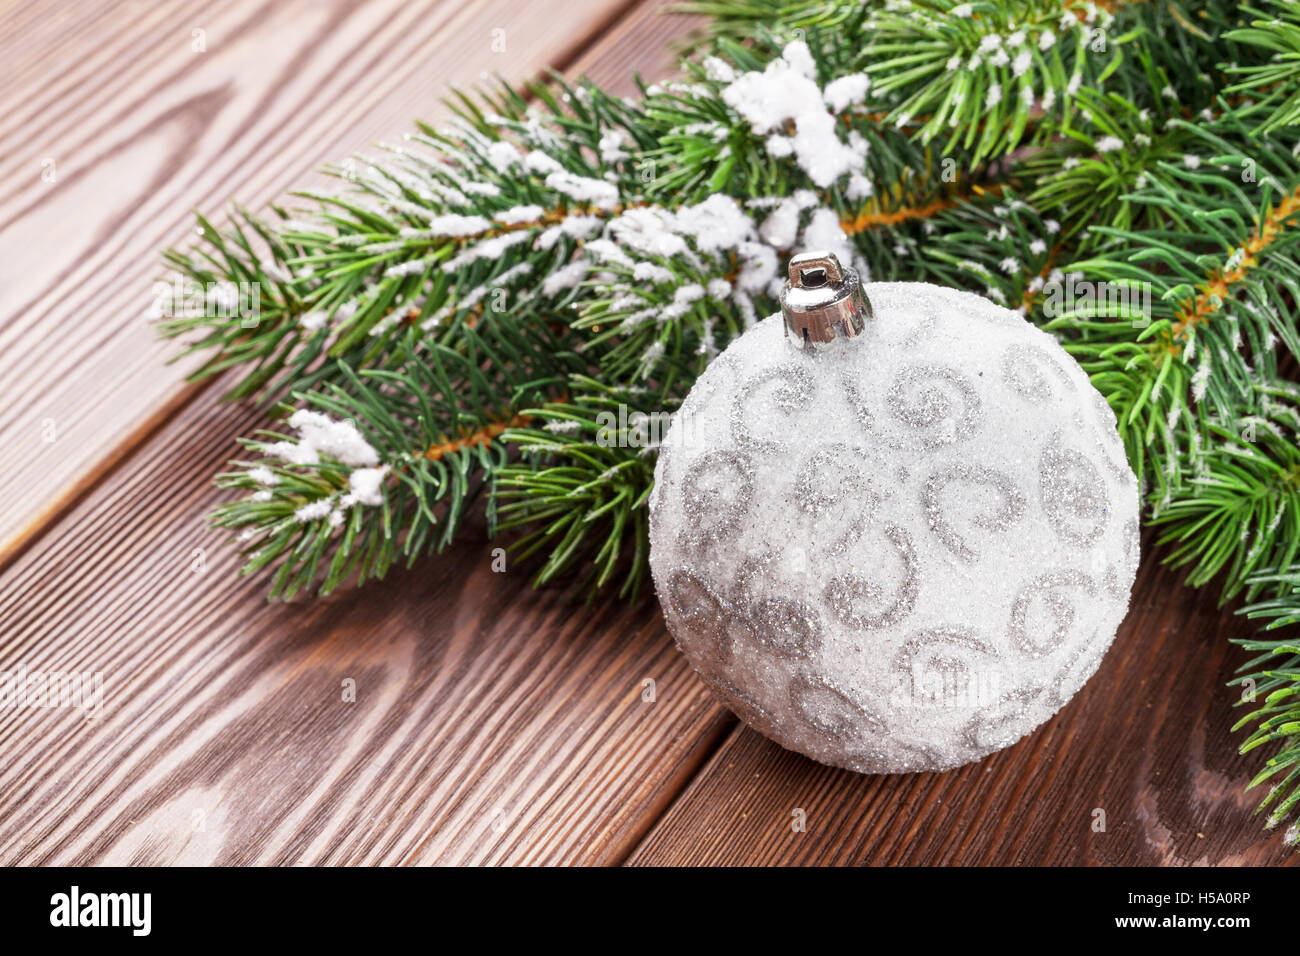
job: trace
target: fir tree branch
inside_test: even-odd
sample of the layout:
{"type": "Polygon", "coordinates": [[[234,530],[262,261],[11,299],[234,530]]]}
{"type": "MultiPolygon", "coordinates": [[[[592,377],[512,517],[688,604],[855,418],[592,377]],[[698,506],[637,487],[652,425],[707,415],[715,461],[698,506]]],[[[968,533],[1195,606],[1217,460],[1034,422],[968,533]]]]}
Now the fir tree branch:
{"type": "Polygon", "coordinates": [[[1259,132],[1266,133],[1290,126],[1300,126],[1300,93],[1295,92],[1300,85],[1300,3],[1295,0],[1262,0],[1269,6],[1267,11],[1244,5],[1240,9],[1243,14],[1254,16],[1249,27],[1227,32],[1226,38],[1264,51],[1269,56],[1266,62],[1230,66],[1227,72],[1244,77],[1242,81],[1224,89],[1225,94],[1248,91],[1253,93],[1274,94],[1263,101],[1272,110],[1259,128],[1259,132]]]}
{"type": "MultiPolygon", "coordinates": [[[[1058,334],[1111,404],[1169,558],[1188,567],[1191,585],[1217,581],[1271,629],[1300,622],[1296,429],[1300,391],[1279,373],[1278,346],[1300,355],[1293,309],[1300,296],[1300,171],[1294,151],[1293,0],[1265,0],[1284,17],[1242,29],[1253,8],[1195,0],[1095,4],[1076,0],[935,0],[886,3],[710,0],[714,37],[683,81],[645,87],[636,101],[561,82],[453,100],[457,118],[439,129],[422,126],[399,147],[337,168],[341,190],[298,195],[309,204],[263,219],[238,210],[224,232],[200,219],[200,246],[167,257],[184,280],[203,284],[203,310],[165,316],[160,330],[209,355],[199,376],[242,370],[232,394],[297,403],[288,428],[248,440],[251,457],[219,480],[244,496],[222,505],[214,519],[243,539],[249,570],[274,569],[274,595],[364,580],[446,544],[484,489],[491,526],[516,531],[518,554],[540,556],[539,583],[586,568],[592,585],[634,594],[646,579],[648,512],[657,442],[637,430],[671,412],[712,357],[774,305],[782,261],[795,247],[827,247],[874,278],[931,281],[978,291],[1058,334]],[[1059,290],[1075,279],[1150,295],[1149,309],[1105,298],[1061,308],[1059,290]],[[206,309],[211,288],[246,285],[256,318],[206,309]],[[1224,90],[1221,66],[1244,80],[1224,90]]],[[[1259,637],[1242,677],[1268,696],[1239,726],[1252,726],[1243,748],[1282,745],[1255,782],[1281,778],[1264,802],[1277,824],[1296,808],[1300,755],[1294,743],[1300,682],[1294,642],[1259,637]]]]}

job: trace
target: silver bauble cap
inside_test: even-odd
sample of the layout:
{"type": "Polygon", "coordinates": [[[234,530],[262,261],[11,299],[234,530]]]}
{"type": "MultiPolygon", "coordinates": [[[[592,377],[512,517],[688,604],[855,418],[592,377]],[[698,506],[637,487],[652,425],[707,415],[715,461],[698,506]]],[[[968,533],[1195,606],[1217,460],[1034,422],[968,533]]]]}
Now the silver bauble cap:
{"type": "Polygon", "coordinates": [[[789,260],[788,279],[779,296],[786,333],[797,348],[812,350],[822,349],[838,338],[855,338],[862,334],[868,321],[873,317],[872,307],[863,290],[857,271],[842,266],[834,254],[823,251],[810,251],[797,254],[789,260]]]}

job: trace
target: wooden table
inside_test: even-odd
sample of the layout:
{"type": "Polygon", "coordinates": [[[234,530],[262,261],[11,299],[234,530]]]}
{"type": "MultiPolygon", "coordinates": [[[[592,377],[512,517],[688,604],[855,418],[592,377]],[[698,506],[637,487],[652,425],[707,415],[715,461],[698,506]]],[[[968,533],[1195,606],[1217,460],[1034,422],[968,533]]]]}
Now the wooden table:
{"type": "Polygon", "coordinates": [[[1232,864],[1296,862],[1252,812],[1258,797],[1241,791],[1260,758],[1237,756],[1229,675],[1245,657],[1226,640],[1249,626],[1215,607],[1214,594],[1186,591],[1149,548],[1128,621],[1098,674],[1062,713],[1018,746],[951,773],[868,777],[830,770],[768,744],[713,701],[670,642],[653,601],[588,609],[563,590],[529,591],[523,574],[491,574],[490,542],[470,534],[452,551],[362,590],[288,605],[267,604],[264,580],[246,578],[203,516],[220,497],[209,481],[261,420],[257,410],[217,403],[220,387],[192,388],[144,320],[163,245],[186,243],[191,208],[217,215],[232,197],[254,206],[314,179],[311,170],[439,114],[447,84],[471,85],[493,71],[518,81],[552,66],[632,93],[631,71],[661,78],[674,68],[667,44],[694,21],[660,13],[654,0],[349,2],[247,0],[80,3],[6,3],[0,33],[0,398],[0,668],[102,672],[106,704],[92,719],[75,710],[0,709],[0,863],[357,864],[501,863],[1232,864]],[[1094,832],[1095,808],[1106,811],[1106,832],[1094,832]]]}

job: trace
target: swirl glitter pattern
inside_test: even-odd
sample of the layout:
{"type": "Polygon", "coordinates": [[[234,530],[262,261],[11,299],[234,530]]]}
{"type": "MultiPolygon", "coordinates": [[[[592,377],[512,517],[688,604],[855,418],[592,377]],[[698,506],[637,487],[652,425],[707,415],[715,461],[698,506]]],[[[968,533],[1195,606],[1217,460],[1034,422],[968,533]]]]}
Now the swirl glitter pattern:
{"type": "Polygon", "coordinates": [[[1123,619],[1138,561],[1138,493],[1115,433],[1114,415],[1075,363],[1053,340],[1017,315],[970,294],[919,284],[866,285],[877,315],[861,337],[809,356],[790,348],[776,315],[754,326],[705,372],[682,407],[665,442],[651,499],[651,565],[669,629],[697,671],[723,701],[756,730],[814,759],[864,772],[901,772],[952,768],[1011,744],[1053,715],[1094,672],[1123,619]]]}

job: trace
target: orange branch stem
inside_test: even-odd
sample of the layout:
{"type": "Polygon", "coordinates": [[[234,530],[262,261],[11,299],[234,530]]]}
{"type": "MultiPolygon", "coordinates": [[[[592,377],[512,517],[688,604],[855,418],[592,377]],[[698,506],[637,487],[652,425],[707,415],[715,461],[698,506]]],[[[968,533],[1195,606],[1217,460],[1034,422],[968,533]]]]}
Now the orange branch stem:
{"type": "Polygon", "coordinates": [[[1251,269],[1258,264],[1258,258],[1278,236],[1285,227],[1286,220],[1300,212],[1300,187],[1267,212],[1248,241],[1236,251],[1240,261],[1235,267],[1226,271],[1218,270],[1211,274],[1196,297],[1178,310],[1171,334],[1174,341],[1183,339],[1196,326],[1204,323],[1222,307],[1221,303],[1229,294],[1231,286],[1244,280],[1251,269]]]}
{"type": "Polygon", "coordinates": [[[489,444],[509,428],[524,427],[531,421],[531,417],[523,414],[518,414],[507,420],[492,422],[463,434],[459,437],[430,447],[423,452],[423,457],[430,460],[438,460],[450,454],[476,446],[489,444]]]}

